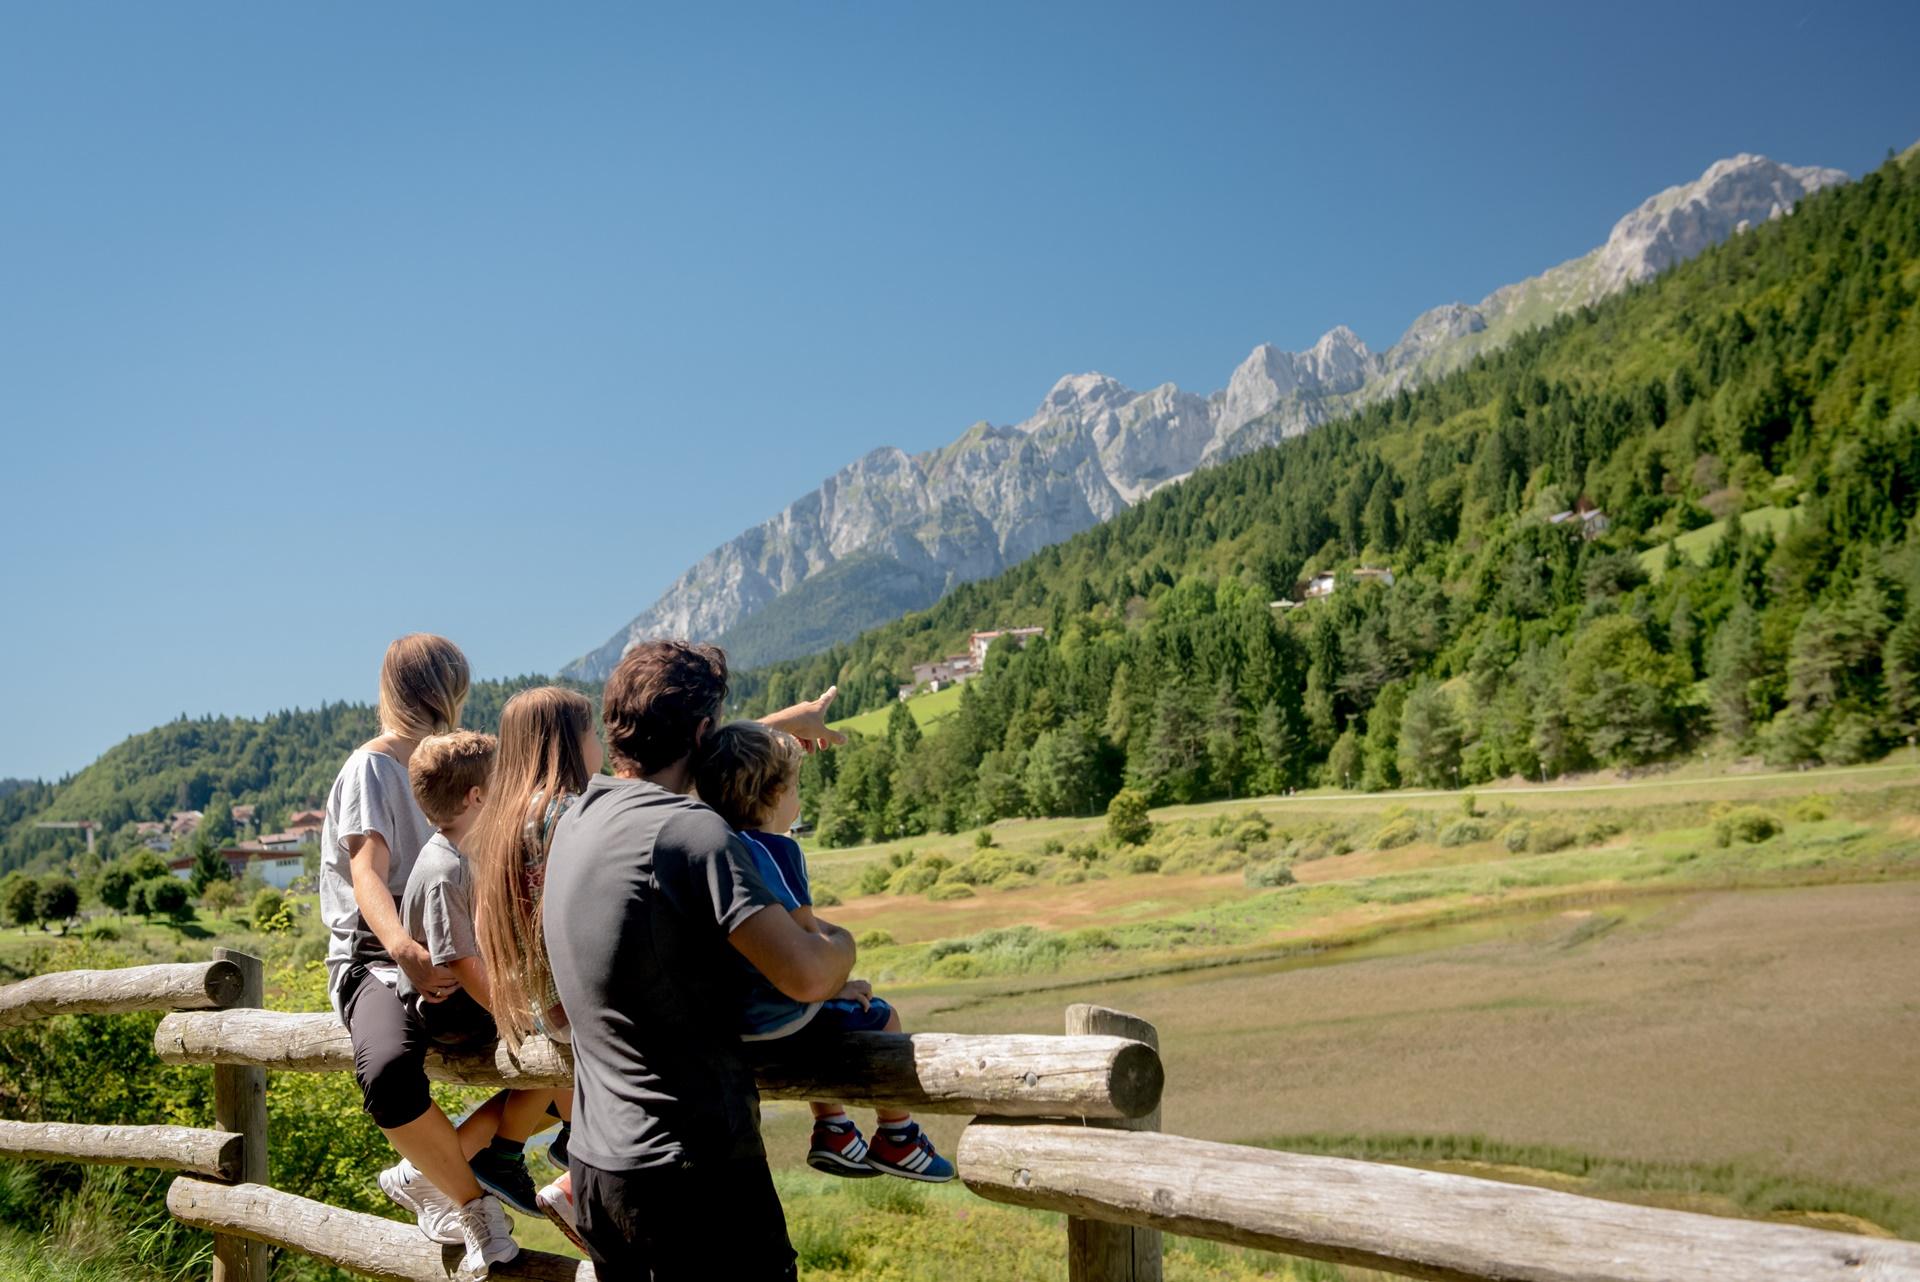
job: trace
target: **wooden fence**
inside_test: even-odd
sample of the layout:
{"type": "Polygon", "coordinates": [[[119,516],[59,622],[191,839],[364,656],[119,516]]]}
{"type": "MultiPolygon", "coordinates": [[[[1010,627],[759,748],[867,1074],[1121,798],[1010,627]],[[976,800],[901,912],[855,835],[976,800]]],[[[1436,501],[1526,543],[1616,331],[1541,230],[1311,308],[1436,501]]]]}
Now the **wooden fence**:
{"type": "MultiPolygon", "coordinates": [[[[1073,1282],[1158,1282],[1163,1231],[1428,1279],[1510,1282],[1920,1282],[1920,1244],[1658,1209],[1380,1163],[1275,1152],[1158,1133],[1163,1073],[1153,1026],[1121,1013],[1083,1004],[1068,1009],[1064,1036],[852,1035],[831,1058],[769,1064],[759,1077],[763,1095],[897,1104],[972,1117],[955,1153],[966,1187],[990,1200],[1066,1213],[1068,1273],[1073,1282]]],[[[348,1036],[332,1016],[264,1012],[259,960],[223,949],[212,963],[45,975],[0,990],[0,1027],[53,1015],[166,1009],[154,1041],[163,1062],[214,1067],[216,1129],[0,1122],[0,1156],[144,1166],[179,1171],[166,1196],[173,1217],[213,1234],[215,1282],[264,1282],[268,1246],[300,1252],[369,1277],[404,1282],[448,1282],[461,1252],[429,1242],[413,1224],[329,1206],[267,1186],[266,1071],[352,1071],[348,1036]]],[[[564,1086],[571,1068],[563,1049],[534,1038],[519,1052],[434,1055],[429,1076],[466,1085],[564,1086]]],[[[589,1263],[527,1250],[494,1278],[594,1282],[589,1263]]]]}

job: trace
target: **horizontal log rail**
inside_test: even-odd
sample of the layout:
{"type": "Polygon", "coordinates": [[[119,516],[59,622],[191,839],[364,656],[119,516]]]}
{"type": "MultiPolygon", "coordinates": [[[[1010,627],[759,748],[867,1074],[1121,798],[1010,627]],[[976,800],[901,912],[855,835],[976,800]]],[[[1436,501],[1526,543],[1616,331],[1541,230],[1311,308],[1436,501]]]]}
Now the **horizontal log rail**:
{"type": "MultiPolygon", "coordinates": [[[[221,1235],[242,1238],[296,1251],[382,1282],[446,1282],[457,1274],[462,1248],[429,1242],[414,1224],[343,1209],[256,1184],[220,1185],[184,1177],[174,1180],[167,1193],[167,1208],[178,1221],[221,1235]]],[[[492,1267],[489,1282],[594,1282],[594,1267],[583,1261],[524,1249],[515,1263],[492,1267]]],[[[716,1243],[717,1276],[724,1276],[724,1245],[716,1243]]]]}
{"type": "Polygon", "coordinates": [[[989,1200],[1146,1227],[1248,1247],[1446,1282],[1690,1282],[1709,1278],[1765,1282],[1920,1282],[1920,1244],[1615,1203],[1578,1195],[1378,1163],[1285,1153],[1148,1132],[1100,1130],[1065,1125],[977,1122],[964,1131],[955,1158],[969,1189],[989,1200]]]}
{"type": "MultiPolygon", "coordinates": [[[[773,1099],[835,1098],[858,1104],[897,1104],[924,1111],[980,1116],[1120,1118],[1147,1115],[1158,1105],[1164,1078],[1158,1053],[1141,1042],[1110,1036],[875,1034],[849,1034],[834,1051],[802,1060],[767,1057],[757,1070],[763,1094],[773,1099]]],[[[169,1064],[236,1064],[286,1071],[352,1071],[353,1063],[349,1035],[334,1016],[239,1009],[212,1013],[173,1014],[163,1019],[155,1033],[156,1054],[169,1064]]],[[[565,1050],[537,1036],[513,1052],[503,1043],[479,1052],[434,1051],[426,1059],[429,1078],[465,1084],[531,1087],[570,1085],[572,1064],[565,1050]]]]}
{"type": "Polygon", "coordinates": [[[148,965],[114,970],[76,970],[40,975],[0,988],[0,1028],[11,1027],[56,1015],[118,1013],[161,1010],[206,1010],[226,1007],[241,998],[244,982],[240,969],[230,961],[218,960],[210,962],[148,965]]]}
{"type": "Polygon", "coordinates": [[[238,1177],[242,1160],[244,1137],[230,1132],[166,1125],[83,1125],[47,1122],[0,1121],[0,1156],[90,1164],[139,1166],[193,1173],[227,1181],[238,1177]]]}

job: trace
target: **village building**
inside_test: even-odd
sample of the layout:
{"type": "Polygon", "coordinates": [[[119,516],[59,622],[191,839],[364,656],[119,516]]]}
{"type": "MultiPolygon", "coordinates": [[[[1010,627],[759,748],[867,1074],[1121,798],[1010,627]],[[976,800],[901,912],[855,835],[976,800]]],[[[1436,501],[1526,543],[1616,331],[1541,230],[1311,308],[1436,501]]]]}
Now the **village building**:
{"type": "Polygon", "coordinates": [[[254,824],[257,814],[257,806],[250,804],[241,804],[231,807],[231,819],[236,829],[243,827],[250,827],[254,824]]]}
{"type": "MultiPolygon", "coordinates": [[[[1339,576],[1334,571],[1323,571],[1298,587],[1303,600],[1328,597],[1336,591],[1339,576]]],[[[1384,586],[1392,586],[1395,580],[1392,569],[1362,566],[1350,572],[1350,576],[1356,583],[1377,582],[1384,586]]]]}
{"type": "MultiPolygon", "coordinates": [[[[245,842],[221,849],[216,852],[226,864],[233,881],[243,880],[249,873],[257,875],[268,885],[285,891],[304,871],[304,857],[298,852],[290,854],[265,848],[261,843],[245,842]]],[[[192,880],[196,859],[191,855],[181,855],[170,860],[168,866],[173,875],[184,880],[192,880]]]]}
{"type": "Polygon", "coordinates": [[[191,836],[197,829],[205,817],[201,810],[183,810],[170,813],[168,821],[168,830],[172,837],[176,839],[191,836]]]}
{"type": "Polygon", "coordinates": [[[934,692],[969,679],[983,671],[987,651],[995,641],[1002,638],[1011,638],[1023,647],[1033,638],[1044,635],[1045,628],[1036,626],[974,632],[969,639],[968,652],[913,665],[911,670],[912,680],[898,688],[898,697],[903,700],[916,693],[934,692]]]}
{"type": "Polygon", "coordinates": [[[162,854],[171,849],[173,842],[169,824],[162,821],[143,821],[136,824],[136,833],[144,847],[162,854]]]}

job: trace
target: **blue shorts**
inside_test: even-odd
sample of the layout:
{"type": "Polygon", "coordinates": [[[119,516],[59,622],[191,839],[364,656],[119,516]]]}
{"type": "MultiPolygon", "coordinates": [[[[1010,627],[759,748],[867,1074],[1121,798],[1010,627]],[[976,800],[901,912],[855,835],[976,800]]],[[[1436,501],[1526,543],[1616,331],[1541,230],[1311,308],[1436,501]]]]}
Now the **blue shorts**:
{"type": "Polygon", "coordinates": [[[863,1009],[859,1001],[836,999],[823,1002],[818,1012],[803,1028],[802,1033],[817,1030],[823,1033],[872,1032],[883,1031],[893,1013],[893,1008],[881,998],[870,998],[869,1005],[863,1009]]]}

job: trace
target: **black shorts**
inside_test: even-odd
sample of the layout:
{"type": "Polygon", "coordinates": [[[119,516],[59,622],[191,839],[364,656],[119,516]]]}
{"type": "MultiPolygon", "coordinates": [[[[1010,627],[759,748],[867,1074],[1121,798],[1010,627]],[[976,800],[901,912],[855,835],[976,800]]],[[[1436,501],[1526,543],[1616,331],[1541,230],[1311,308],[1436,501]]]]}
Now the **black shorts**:
{"type": "Polygon", "coordinates": [[[422,1117],[433,1106],[423,1062],[432,1045],[455,1045],[494,1037],[492,1018],[464,990],[442,1003],[416,1003],[402,997],[358,964],[348,971],[340,991],[341,1012],[352,1042],[356,1079],[363,1094],[363,1107],[381,1129],[394,1130],[422,1117]]]}
{"type": "Polygon", "coordinates": [[[605,1282],[701,1282],[721,1277],[736,1282],[786,1282],[797,1277],[796,1255],[787,1237],[784,1215],[764,1157],[703,1164],[688,1162],[632,1171],[606,1172],[587,1164],[576,1153],[569,1164],[579,1228],[598,1277],[605,1282]]]}

